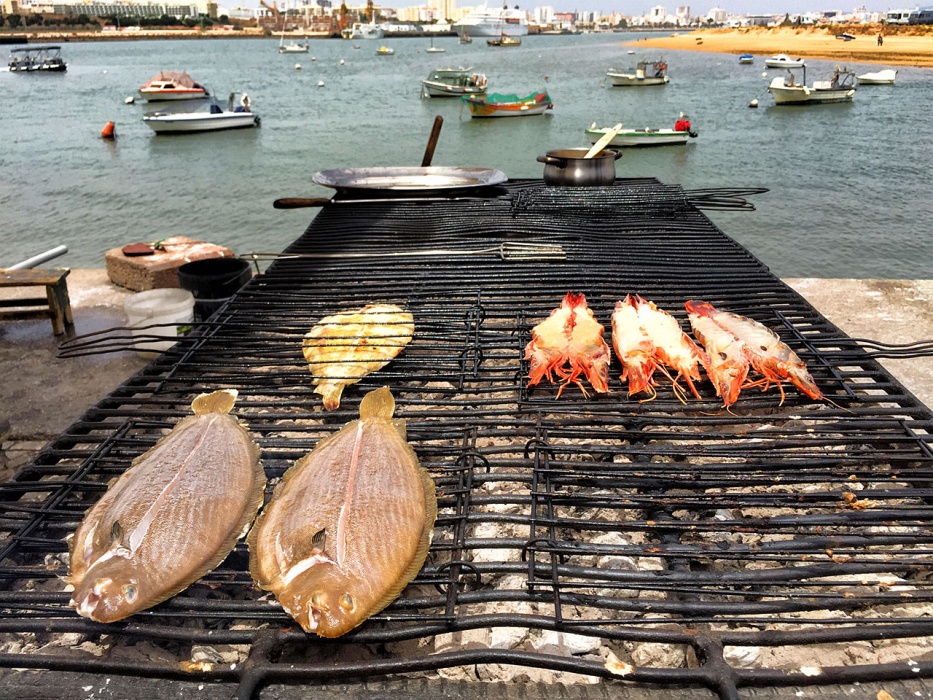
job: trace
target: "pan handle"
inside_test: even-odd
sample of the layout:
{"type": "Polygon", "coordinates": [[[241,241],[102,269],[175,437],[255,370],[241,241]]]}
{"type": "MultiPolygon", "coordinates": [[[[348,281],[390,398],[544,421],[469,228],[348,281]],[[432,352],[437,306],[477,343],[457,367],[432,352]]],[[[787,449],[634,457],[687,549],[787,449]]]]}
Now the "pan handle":
{"type": "Polygon", "coordinates": [[[421,165],[423,167],[428,167],[431,165],[443,122],[442,116],[438,115],[435,118],[423,158],[421,165]]]}
{"type": "Polygon", "coordinates": [[[273,207],[277,209],[294,209],[310,207],[320,207],[331,203],[332,199],[323,197],[317,198],[284,198],[276,199],[273,203],[273,207]]]}

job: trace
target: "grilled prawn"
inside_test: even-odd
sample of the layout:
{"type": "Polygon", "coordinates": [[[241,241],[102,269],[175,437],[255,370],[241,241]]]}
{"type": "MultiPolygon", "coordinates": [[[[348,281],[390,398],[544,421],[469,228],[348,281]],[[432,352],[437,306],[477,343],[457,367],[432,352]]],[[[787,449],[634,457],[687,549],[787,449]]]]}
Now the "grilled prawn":
{"type": "Polygon", "coordinates": [[[695,397],[700,398],[693,382],[700,379],[699,366],[708,364],[706,355],[683,331],[674,317],[638,295],[627,295],[623,301],[618,301],[612,317],[612,340],[617,354],[625,369],[621,378],[629,381],[629,395],[646,392],[655,395],[652,376],[656,368],[672,380],[675,393],[679,398],[682,394],[678,381],[682,376],[695,397]],[[678,372],[673,378],[665,367],[678,372]]]}
{"type": "Polygon", "coordinates": [[[755,320],[732,313],[721,311],[706,302],[690,300],[686,304],[692,323],[694,316],[707,318],[723,332],[731,336],[740,344],[744,358],[755,370],[763,375],[765,389],[773,382],[778,386],[783,401],[785,397],[782,382],[789,381],[808,397],[817,400],[824,398],[822,392],[816,385],[805,364],[793,350],[779,338],[776,333],[755,320]]]}
{"type": "Polygon", "coordinates": [[[563,382],[558,392],[558,398],[567,384],[574,383],[588,396],[579,375],[584,374],[597,394],[608,392],[608,369],[611,358],[610,349],[603,338],[604,328],[595,318],[582,293],[568,292],[558,308],[552,311],[549,317],[533,328],[531,341],[526,347],[524,358],[531,361],[528,386],[534,386],[545,376],[553,382],[552,372],[563,382]]]}

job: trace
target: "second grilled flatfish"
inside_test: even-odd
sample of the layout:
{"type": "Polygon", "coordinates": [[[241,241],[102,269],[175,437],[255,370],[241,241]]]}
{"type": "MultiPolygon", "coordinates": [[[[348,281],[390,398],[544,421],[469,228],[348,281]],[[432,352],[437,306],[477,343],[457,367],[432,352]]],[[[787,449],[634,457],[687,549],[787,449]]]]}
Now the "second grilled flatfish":
{"type": "Polygon", "coordinates": [[[272,591],[282,606],[305,630],[328,638],[346,633],[389,604],[417,574],[426,558],[437,509],[434,483],[406,441],[404,422],[393,420],[394,400],[387,386],[367,394],[360,404],[360,418],[317,444],[313,450],[289,469],[248,536],[251,574],[261,588],[272,591]]]}
{"type": "Polygon", "coordinates": [[[123,475],[116,479],[97,503],[87,512],[72,541],[69,582],[75,585],[71,601],[79,614],[99,622],[113,622],[150,607],[174,595],[216,567],[227,556],[256,513],[262,501],[265,476],[259,461],[259,449],[243,426],[230,413],[238,393],[222,390],[198,396],[191,404],[195,415],[183,419],[149,451],[137,458],[123,475]]]}

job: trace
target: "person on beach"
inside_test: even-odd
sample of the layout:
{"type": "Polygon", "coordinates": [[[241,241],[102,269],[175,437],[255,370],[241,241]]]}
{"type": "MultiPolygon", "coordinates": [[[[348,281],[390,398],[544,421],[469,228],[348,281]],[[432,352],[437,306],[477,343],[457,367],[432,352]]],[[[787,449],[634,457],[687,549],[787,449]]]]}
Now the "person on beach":
{"type": "Polygon", "coordinates": [[[879,34],[877,38],[877,44],[878,46],[882,46],[883,45],[883,41],[884,39],[882,34],[879,34]]]}

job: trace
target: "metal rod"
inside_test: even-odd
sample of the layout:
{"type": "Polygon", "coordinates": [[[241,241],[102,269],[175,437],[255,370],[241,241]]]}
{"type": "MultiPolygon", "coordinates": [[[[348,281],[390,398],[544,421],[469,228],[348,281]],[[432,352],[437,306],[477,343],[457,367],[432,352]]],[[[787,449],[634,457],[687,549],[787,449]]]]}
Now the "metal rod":
{"type": "Polygon", "coordinates": [[[63,245],[58,245],[56,247],[8,267],[6,269],[11,270],[28,269],[33,268],[47,261],[60,256],[68,252],[67,246],[63,245]]]}

